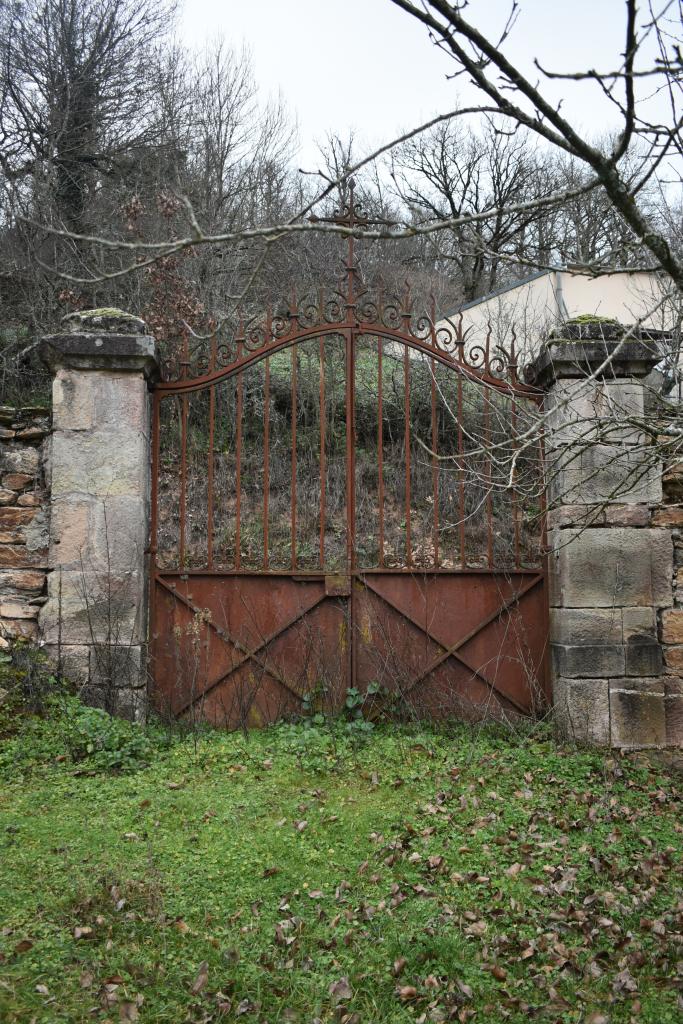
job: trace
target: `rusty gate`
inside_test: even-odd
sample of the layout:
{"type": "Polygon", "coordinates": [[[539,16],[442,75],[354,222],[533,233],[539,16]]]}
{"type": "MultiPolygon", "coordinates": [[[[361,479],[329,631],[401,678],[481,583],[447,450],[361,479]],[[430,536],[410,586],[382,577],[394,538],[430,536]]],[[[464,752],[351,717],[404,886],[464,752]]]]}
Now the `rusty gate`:
{"type": "MultiPolygon", "coordinates": [[[[343,284],[336,293],[297,298],[251,322],[240,321],[228,342],[216,336],[194,346],[187,340],[153,396],[153,446],[150,645],[154,701],[161,712],[197,716],[227,727],[262,724],[308,711],[338,711],[349,697],[368,714],[500,719],[537,713],[545,705],[547,618],[542,537],[543,510],[542,455],[533,425],[540,397],[519,379],[514,346],[468,343],[458,322],[436,320],[435,310],[416,316],[408,289],[398,298],[364,288],[350,232],[343,284]]],[[[350,190],[350,205],[333,220],[350,228],[363,222],[350,190]]]]}

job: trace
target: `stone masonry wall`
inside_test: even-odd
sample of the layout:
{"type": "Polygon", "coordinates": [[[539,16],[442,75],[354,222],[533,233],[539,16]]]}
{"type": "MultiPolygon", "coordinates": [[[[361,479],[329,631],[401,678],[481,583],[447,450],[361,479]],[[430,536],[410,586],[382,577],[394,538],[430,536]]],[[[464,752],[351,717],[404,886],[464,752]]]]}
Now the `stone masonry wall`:
{"type": "Polygon", "coordinates": [[[49,544],[48,598],[40,614],[40,634],[47,650],[90,702],[99,704],[118,714],[142,718],[146,710],[147,571],[146,566],[149,520],[150,435],[148,381],[157,368],[154,339],[145,334],[145,324],[137,318],[113,309],[68,315],[64,322],[65,333],[44,338],[40,353],[53,372],[53,430],[51,444],[51,518],[49,544]]]}
{"type": "Polygon", "coordinates": [[[0,648],[7,648],[12,640],[21,637],[36,639],[38,635],[38,614],[45,597],[48,557],[49,515],[49,497],[47,486],[50,421],[48,409],[40,407],[15,408],[4,406],[0,408],[0,648]]]}
{"type": "Polygon", "coordinates": [[[571,338],[551,341],[536,366],[537,379],[547,391],[548,430],[545,441],[555,476],[549,487],[548,562],[554,714],[561,733],[579,742],[621,748],[680,746],[683,742],[683,587],[678,587],[677,559],[683,567],[683,507],[670,505],[674,476],[671,470],[662,470],[657,448],[637,425],[647,419],[645,378],[658,356],[646,341],[629,341],[617,349],[614,341],[576,342],[571,338]],[[611,351],[615,354],[608,371],[592,380],[611,351]]]}
{"type": "MultiPolygon", "coordinates": [[[[663,610],[658,617],[658,637],[662,646],[664,670],[670,681],[669,685],[672,692],[683,693],[683,462],[674,461],[664,467],[662,478],[662,504],[652,512],[652,524],[670,531],[673,550],[673,562],[670,606],[663,610]]],[[[683,709],[679,708],[676,725],[674,740],[683,744],[683,709]]],[[[672,437],[666,435],[661,439],[669,445],[672,437]]]]}

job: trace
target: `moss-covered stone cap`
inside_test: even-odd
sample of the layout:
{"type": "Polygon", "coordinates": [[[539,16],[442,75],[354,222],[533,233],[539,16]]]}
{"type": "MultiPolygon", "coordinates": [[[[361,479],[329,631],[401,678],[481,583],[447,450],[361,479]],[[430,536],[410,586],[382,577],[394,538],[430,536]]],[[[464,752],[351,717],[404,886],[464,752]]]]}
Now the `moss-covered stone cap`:
{"type": "Polygon", "coordinates": [[[62,324],[71,333],[85,333],[144,334],[148,331],[144,320],[135,315],[113,307],[104,307],[70,313],[62,317],[62,324]]]}
{"type": "Polygon", "coordinates": [[[586,340],[554,339],[544,344],[538,356],[525,370],[525,380],[532,386],[543,389],[550,387],[556,381],[562,379],[581,379],[599,372],[599,379],[630,378],[638,379],[646,376],[662,357],[654,340],[586,340]]]}

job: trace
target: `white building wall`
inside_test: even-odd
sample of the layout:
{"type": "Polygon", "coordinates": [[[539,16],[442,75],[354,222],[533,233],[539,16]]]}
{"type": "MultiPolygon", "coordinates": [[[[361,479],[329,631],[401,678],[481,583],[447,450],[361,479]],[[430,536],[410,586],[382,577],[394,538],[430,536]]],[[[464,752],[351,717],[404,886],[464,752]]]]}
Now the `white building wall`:
{"type": "MultiPolygon", "coordinates": [[[[467,347],[484,344],[490,325],[492,348],[498,345],[509,348],[511,330],[514,326],[520,359],[529,359],[536,353],[540,342],[553,327],[568,319],[586,314],[616,319],[624,324],[631,324],[644,317],[644,326],[662,330],[672,329],[674,320],[673,309],[668,304],[654,314],[646,315],[662,297],[662,287],[656,275],[644,272],[606,275],[596,278],[567,271],[556,271],[541,274],[531,280],[482,300],[462,310],[462,326],[466,336],[467,347]]],[[[450,318],[457,325],[460,313],[456,310],[450,318]]],[[[438,326],[446,325],[445,319],[438,326]]]]}

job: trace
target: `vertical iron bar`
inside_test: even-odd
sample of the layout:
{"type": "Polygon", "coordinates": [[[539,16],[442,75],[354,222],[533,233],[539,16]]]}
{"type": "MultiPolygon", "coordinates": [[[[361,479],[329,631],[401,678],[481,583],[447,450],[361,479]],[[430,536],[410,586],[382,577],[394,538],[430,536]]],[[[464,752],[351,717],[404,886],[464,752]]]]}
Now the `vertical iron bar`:
{"type": "Polygon", "coordinates": [[[404,435],[405,457],[405,527],[406,549],[406,564],[408,568],[412,567],[411,513],[411,459],[410,444],[411,440],[410,423],[410,359],[408,346],[404,345],[404,435]]]}
{"type": "Polygon", "coordinates": [[[323,569],[325,564],[326,497],[326,410],[325,387],[325,373],[324,358],[325,354],[324,337],[319,338],[319,408],[320,430],[320,453],[319,457],[320,467],[320,525],[319,550],[320,568],[323,569]]]}
{"type": "Polygon", "coordinates": [[[150,554],[152,558],[152,568],[154,568],[156,557],[158,540],[157,536],[158,526],[158,489],[159,467],[160,429],[160,410],[161,402],[159,392],[154,390],[152,400],[152,455],[151,478],[151,505],[150,528],[150,554]]]}
{"type": "Polygon", "coordinates": [[[485,467],[486,505],[487,529],[487,560],[489,569],[493,567],[493,527],[492,504],[492,480],[490,422],[490,392],[488,386],[484,388],[484,421],[486,456],[485,467]]]}
{"type": "MultiPolygon", "coordinates": [[[[355,605],[356,601],[356,536],[355,447],[356,443],[355,426],[355,358],[356,330],[352,327],[346,333],[346,410],[347,514],[347,572],[350,577],[350,592],[347,605],[348,671],[349,686],[355,686],[358,661],[355,605]]],[[[355,323],[355,306],[350,306],[349,317],[352,313],[355,323]]],[[[353,300],[353,278],[351,277],[350,299],[353,300]]],[[[352,256],[352,245],[350,249],[352,256]]]]}
{"type": "Polygon", "coordinates": [[[463,429],[462,425],[463,417],[463,398],[462,375],[459,371],[457,379],[457,433],[459,476],[459,532],[461,569],[465,569],[467,564],[466,551],[465,516],[465,493],[463,429]]]}
{"type": "Polygon", "coordinates": [[[187,470],[187,435],[188,401],[187,395],[183,394],[181,401],[181,456],[180,473],[181,477],[180,500],[180,507],[179,560],[181,569],[185,567],[186,542],[185,532],[186,528],[186,492],[187,470]]]}
{"type": "Polygon", "coordinates": [[[384,491],[383,468],[383,342],[381,336],[378,336],[378,463],[379,546],[379,566],[384,568],[384,491]]]}
{"type": "Polygon", "coordinates": [[[209,395],[209,440],[207,486],[208,490],[207,513],[207,562],[209,570],[213,568],[213,520],[214,510],[213,506],[214,472],[214,431],[215,409],[215,385],[211,385],[209,395]]]}
{"type": "Polygon", "coordinates": [[[270,357],[268,356],[265,361],[264,404],[264,466],[263,487],[264,491],[263,502],[263,567],[265,571],[269,568],[269,503],[270,469],[269,461],[270,453],[270,357]]]}
{"type": "Polygon", "coordinates": [[[352,329],[347,332],[346,343],[346,374],[347,378],[346,389],[347,471],[347,558],[350,572],[354,570],[356,562],[355,513],[355,399],[355,331],[352,329]]]}
{"type": "MultiPolygon", "coordinates": [[[[512,490],[511,499],[513,520],[514,536],[515,568],[519,569],[521,564],[520,557],[520,540],[519,517],[518,499],[516,486],[517,472],[516,463],[511,477],[512,490]]],[[[516,400],[513,392],[511,403],[512,448],[512,457],[515,458],[517,447],[516,441],[517,423],[517,417],[516,400]]]]}
{"type": "MultiPolygon", "coordinates": [[[[540,482],[541,531],[540,529],[541,562],[544,579],[544,587],[548,585],[547,500],[546,487],[545,432],[542,428],[539,439],[538,456],[540,482]]],[[[552,690],[550,668],[550,644],[546,642],[544,646],[542,671],[543,683],[542,689],[546,701],[550,704],[552,700],[552,690]]],[[[542,602],[543,614],[543,634],[547,639],[550,634],[550,616],[549,603],[547,599],[542,602]]],[[[544,414],[547,410],[545,406],[545,398],[541,398],[539,405],[539,414],[542,424],[545,420],[544,414]]]]}
{"type": "MultiPolygon", "coordinates": [[[[236,511],[235,534],[235,569],[241,569],[241,469],[242,447],[242,423],[243,401],[243,375],[241,371],[237,376],[236,443],[236,511]]],[[[242,357],[242,342],[237,343],[237,360],[242,357]]]]}
{"type": "Polygon", "coordinates": [[[294,571],[297,566],[296,537],[297,503],[297,346],[293,345],[291,351],[292,366],[291,371],[291,567],[294,571]]]}
{"type": "Polygon", "coordinates": [[[439,471],[437,453],[438,438],[437,419],[436,386],[435,374],[436,370],[435,359],[431,359],[431,391],[432,465],[433,516],[433,528],[434,568],[438,568],[440,563],[439,552],[439,471]]]}
{"type": "Polygon", "coordinates": [[[158,392],[154,390],[152,398],[152,454],[151,477],[151,505],[149,561],[149,634],[152,674],[156,674],[156,614],[157,588],[156,581],[158,530],[158,490],[159,468],[160,428],[160,397],[158,392]]]}

